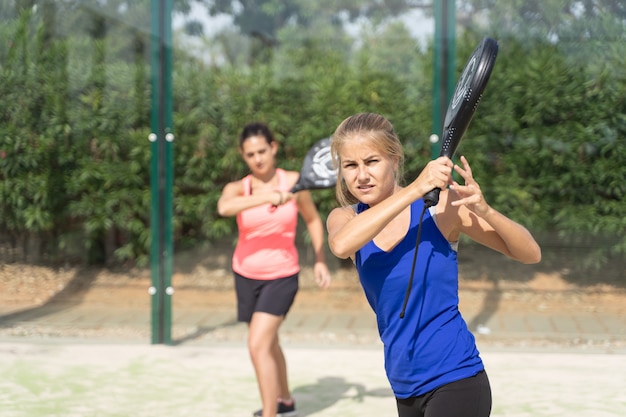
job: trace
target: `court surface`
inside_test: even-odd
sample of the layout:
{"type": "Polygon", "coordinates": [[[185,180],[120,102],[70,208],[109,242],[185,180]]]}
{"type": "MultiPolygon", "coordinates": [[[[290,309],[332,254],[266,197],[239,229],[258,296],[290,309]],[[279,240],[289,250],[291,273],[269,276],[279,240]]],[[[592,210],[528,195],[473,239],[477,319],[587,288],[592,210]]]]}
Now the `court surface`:
{"type": "MultiPolygon", "coordinates": [[[[75,417],[117,416],[150,417],[250,416],[260,405],[255,379],[245,347],[231,342],[176,346],[112,343],[83,343],[58,340],[32,342],[3,340],[0,344],[0,417],[27,417],[52,416],[75,417]]],[[[482,353],[492,385],[494,404],[492,416],[522,417],[563,416],[594,417],[625,416],[626,409],[626,354],[593,352],[498,349],[484,349],[482,353]]],[[[286,344],[285,348],[292,388],[300,416],[351,417],[395,416],[395,402],[382,369],[382,351],[376,347],[310,346],[286,344]]]]}

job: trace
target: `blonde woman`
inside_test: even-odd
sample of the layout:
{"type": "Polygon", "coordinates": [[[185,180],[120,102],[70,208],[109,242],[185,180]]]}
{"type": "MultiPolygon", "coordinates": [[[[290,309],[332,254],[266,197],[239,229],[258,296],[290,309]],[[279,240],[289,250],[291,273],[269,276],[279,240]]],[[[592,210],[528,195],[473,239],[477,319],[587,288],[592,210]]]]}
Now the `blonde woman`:
{"type": "Polygon", "coordinates": [[[466,159],[461,157],[462,166],[454,165],[448,157],[441,157],[428,163],[418,177],[406,186],[400,184],[404,156],[403,149],[390,122],[380,114],[362,113],[347,118],[338,126],[331,139],[331,152],[338,166],[337,197],[342,206],[330,212],[327,222],[330,249],[338,258],[352,258],[369,303],[376,314],[379,333],[384,345],[385,369],[396,399],[399,417],[486,417],[490,415],[492,399],[489,381],[472,335],[458,309],[458,273],[457,248],[460,235],[464,234],[475,241],[522,263],[538,263],[541,258],[541,250],[527,229],[492,208],[486,201],[466,159]],[[435,188],[441,188],[438,205],[426,208],[422,196],[435,188]],[[463,178],[464,185],[453,181],[451,176],[453,169],[463,178]],[[416,279],[410,284],[412,274],[416,279]]]}

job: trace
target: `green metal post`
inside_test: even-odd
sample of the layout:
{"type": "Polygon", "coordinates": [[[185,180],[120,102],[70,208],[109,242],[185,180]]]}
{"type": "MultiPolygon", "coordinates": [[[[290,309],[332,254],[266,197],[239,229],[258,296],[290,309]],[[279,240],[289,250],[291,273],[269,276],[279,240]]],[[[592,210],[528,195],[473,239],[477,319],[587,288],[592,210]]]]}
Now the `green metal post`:
{"type": "Polygon", "coordinates": [[[448,104],[451,98],[455,82],[455,60],[456,26],[455,0],[434,0],[435,33],[434,40],[434,65],[432,110],[433,130],[430,138],[432,159],[438,158],[440,151],[440,138],[442,134],[443,123],[448,104]]]}
{"type": "Polygon", "coordinates": [[[172,0],[151,0],[151,66],[152,70],[151,85],[152,89],[151,104],[151,133],[149,139],[151,143],[151,242],[150,262],[152,286],[150,287],[151,303],[152,344],[171,344],[172,285],[171,281],[173,258],[172,231],[173,154],[172,109],[172,85],[171,81],[172,63],[172,35],[171,22],[172,0]]]}

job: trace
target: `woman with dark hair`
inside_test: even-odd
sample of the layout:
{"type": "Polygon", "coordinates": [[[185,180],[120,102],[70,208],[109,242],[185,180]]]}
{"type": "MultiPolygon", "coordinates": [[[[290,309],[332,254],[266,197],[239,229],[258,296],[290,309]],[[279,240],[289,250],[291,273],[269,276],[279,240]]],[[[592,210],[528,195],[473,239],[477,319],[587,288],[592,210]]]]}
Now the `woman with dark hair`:
{"type": "Polygon", "coordinates": [[[279,146],[268,126],[262,123],[251,123],[244,127],[239,139],[239,150],[250,171],[243,179],[229,183],[224,188],[217,205],[220,216],[236,216],[238,228],[238,240],[232,259],[238,310],[238,320],[249,324],[248,346],[258,383],[263,407],[252,415],[262,417],[291,417],[296,415],[295,404],[289,389],[285,358],[279,342],[278,331],[294,301],[299,285],[300,266],[295,240],[299,213],[308,230],[315,255],[314,277],[320,288],[328,288],[331,278],[324,256],[324,226],[310,194],[307,190],[294,193],[288,192],[300,177],[298,172],[284,170],[276,167],[276,154],[279,146]]]}

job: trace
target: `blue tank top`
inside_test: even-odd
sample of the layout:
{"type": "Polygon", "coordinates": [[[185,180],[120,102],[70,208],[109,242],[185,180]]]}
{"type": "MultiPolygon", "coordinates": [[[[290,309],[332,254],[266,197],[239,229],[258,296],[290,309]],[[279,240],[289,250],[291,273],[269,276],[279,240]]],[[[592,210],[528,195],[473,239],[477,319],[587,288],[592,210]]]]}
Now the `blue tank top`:
{"type": "MultiPolygon", "coordinates": [[[[404,318],[400,317],[414,256],[419,220],[424,205],[421,199],[411,204],[411,221],[407,235],[389,252],[383,251],[371,240],[355,254],[355,263],[366,297],[376,316],[379,333],[384,346],[385,370],[395,396],[400,399],[421,395],[445,384],[473,376],[484,369],[475,341],[458,309],[458,272],[457,253],[441,233],[428,209],[424,216],[412,289],[404,318]]],[[[357,214],[369,208],[360,202],[357,206],[357,214]]]]}

